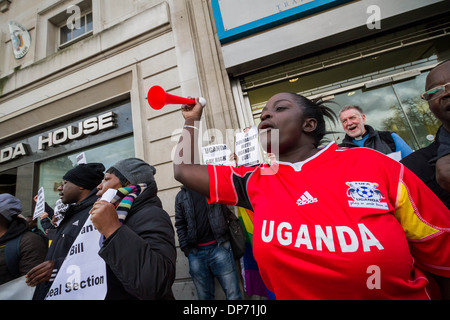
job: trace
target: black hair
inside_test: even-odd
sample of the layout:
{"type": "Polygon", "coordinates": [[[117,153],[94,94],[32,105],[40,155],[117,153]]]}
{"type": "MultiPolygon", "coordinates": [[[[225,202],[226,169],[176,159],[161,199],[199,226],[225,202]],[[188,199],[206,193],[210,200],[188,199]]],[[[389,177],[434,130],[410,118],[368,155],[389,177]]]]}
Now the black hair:
{"type": "Polygon", "coordinates": [[[327,118],[335,124],[336,124],[337,117],[334,111],[330,108],[323,104],[326,102],[322,100],[322,98],[311,100],[301,95],[294,93],[290,93],[294,96],[294,101],[303,107],[303,112],[306,118],[311,118],[316,119],[317,123],[317,127],[313,134],[315,141],[314,145],[317,147],[321,144],[321,141],[325,135],[334,132],[327,131],[326,126],[325,117],[327,118]]]}

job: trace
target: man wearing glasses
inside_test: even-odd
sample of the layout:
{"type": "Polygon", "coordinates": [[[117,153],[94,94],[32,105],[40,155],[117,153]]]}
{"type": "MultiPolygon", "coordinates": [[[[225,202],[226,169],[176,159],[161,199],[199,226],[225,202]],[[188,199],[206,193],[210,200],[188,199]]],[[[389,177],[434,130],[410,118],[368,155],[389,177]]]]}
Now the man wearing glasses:
{"type": "Polygon", "coordinates": [[[426,81],[426,92],[421,95],[422,99],[427,101],[430,109],[436,118],[443,122],[436,135],[435,141],[425,148],[420,149],[400,161],[427,184],[427,185],[443,202],[450,210],[450,60],[446,60],[432,69],[428,75],[426,81]]]}
{"type": "MultiPolygon", "coordinates": [[[[450,210],[450,108],[450,60],[446,60],[432,69],[428,75],[426,81],[426,92],[421,95],[424,100],[428,101],[429,107],[435,117],[441,121],[442,125],[436,134],[435,141],[427,147],[418,150],[401,160],[401,162],[418,176],[442,201],[450,210]]],[[[432,275],[439,286],[443,297],[450,297],[450,279],[432,275]]]]}

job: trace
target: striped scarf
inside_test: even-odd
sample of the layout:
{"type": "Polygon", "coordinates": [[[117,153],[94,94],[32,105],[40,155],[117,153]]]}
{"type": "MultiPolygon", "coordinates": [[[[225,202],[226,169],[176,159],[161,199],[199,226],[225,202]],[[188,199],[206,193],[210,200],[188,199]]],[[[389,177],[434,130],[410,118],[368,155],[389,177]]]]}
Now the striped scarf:
{"type": "Polygon", "coordinates": [[[147,188],[147,184],[139,184],[137,185],[133,185],[125,187],[119,188],[115,196],[112,200],[111,203],[115,205],[118,216],[121,223],[124,222],[128,214],[135,199],[147,188]]]}

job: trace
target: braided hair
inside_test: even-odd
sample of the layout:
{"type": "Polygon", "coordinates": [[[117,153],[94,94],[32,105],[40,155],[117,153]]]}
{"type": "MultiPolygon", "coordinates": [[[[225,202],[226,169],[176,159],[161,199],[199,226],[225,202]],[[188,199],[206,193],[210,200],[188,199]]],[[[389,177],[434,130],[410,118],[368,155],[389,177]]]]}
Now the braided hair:
{"type": "Polygon", "coordinates": [[[303,108],[303,112],[306,118],[311,118],[316,119],[317,123],[317,129],[313,132],[313,136],[315,141],[314,145],[317,147],[321,144],[323,137],[327,134],[334,133],[331,131],[327,131],[326,126],[325,117],[327,118],[335,124],[337,119],[335,112],[330,108],[324,105],[324,101],[320,98],[311,100],[301,95],[294,93],[290,93],[293,97],[294,101],[303,108]]]}

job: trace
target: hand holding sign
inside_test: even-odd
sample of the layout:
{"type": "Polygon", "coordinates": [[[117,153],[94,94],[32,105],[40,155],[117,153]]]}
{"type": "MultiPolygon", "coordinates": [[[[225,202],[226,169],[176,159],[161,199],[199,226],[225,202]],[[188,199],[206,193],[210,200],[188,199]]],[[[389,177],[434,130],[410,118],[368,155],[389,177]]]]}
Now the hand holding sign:
{"type": "Polygon", "coordinates": [[[95,203],[90,211],[91,216],[90,218],[95,228],[106,238],[107,238],[117,230],[121,225],[115,207],[109,202],[113,199],[117,192],[117,190],[112,189],[108,189],[103,195],[101,199],[95,203]]]}

